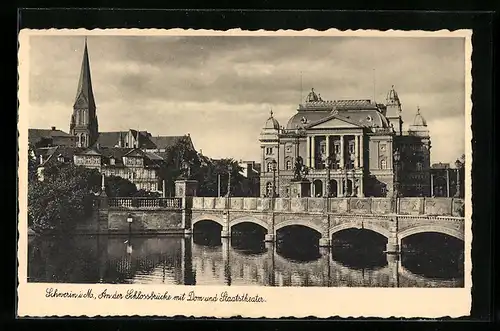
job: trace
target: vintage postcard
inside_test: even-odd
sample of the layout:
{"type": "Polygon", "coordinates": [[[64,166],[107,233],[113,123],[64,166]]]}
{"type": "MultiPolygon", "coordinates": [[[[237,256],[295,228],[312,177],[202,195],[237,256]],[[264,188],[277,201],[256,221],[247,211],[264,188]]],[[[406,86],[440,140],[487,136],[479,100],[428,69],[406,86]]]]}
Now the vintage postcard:
{"type": "Polygon", "coordinates": [[[19,37],[19,165],[18,316],[166,316],[279,318],[284,317],[456,317],[469,315],[471,306],[471,212],[471,106],[471,31],[339,31],[145,30],[133,29],[89,30],[21,30],[19,37]]]}

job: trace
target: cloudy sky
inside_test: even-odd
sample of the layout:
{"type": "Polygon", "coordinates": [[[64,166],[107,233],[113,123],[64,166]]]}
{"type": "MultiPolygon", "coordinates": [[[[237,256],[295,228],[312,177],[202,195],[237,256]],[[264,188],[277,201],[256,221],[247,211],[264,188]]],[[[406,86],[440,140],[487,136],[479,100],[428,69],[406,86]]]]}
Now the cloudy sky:
{"type": "MultiPolygon", "coordinates": [[[[301,97],[301,71],[302,75],[302,98],[313,87],[325,99],[373,99],[374,93],[377,102],[384,102],[387,91],[394,85],[402,101],[405,126],[412,122],[418,105],[426,119],[431,133],[432,147],[431,162],[452,162],[464,152],[464,40],[460,38],[289,37],[248,37],[214,36],[210,37],[128,36],[90,36],[87,38],[100,131],[117,131],[131,128],[150,131],[153,135],[179,135],[190,133],[196,148],[211,157],[231,157],[238,159],[259,160],[258,135],[272,108],[276,118],[284,125],[295,112],[301,97]]],[[[29,127],[34,128],[48,128],[55,126],[67,132],[77,86],[84,44],[84,36],[30,36],[29,127]]]]}

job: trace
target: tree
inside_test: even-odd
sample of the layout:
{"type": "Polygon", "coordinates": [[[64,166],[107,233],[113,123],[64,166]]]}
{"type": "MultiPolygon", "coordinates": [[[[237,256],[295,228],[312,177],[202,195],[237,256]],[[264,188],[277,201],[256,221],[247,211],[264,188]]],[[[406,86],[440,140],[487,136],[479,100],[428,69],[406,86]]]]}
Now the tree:
{"type": "MultiPolygon", "coordinates": [[[[92,212],[96,195],[101,189],[102,175],[95,169],[89,169],[72,164],[56,163],[44,168],[44,181],[32,180],[28,186],[28,224],[36,233],[42,233],[47,231],[63,233],[71,232],[82,219],[89,217],[92,212]]],[[[106,177],[106,192],[109,197],[124,196],[134,196],[138,192],[135,184],[123,178],[115,176],[106,177]]]]}
{"type": "Polygon", "coordinates": [[[110,197],[125,197],[134,196],[137,192],[137,188],[135,184],[126,179],[119,176],[108,176],[105,180],[106,194],[110,197]]]}
{"type": "Polygon", "coordinates": [[[198,178],[201,165],[200,159],[198,153],[194,149],[190,140],[188,137],[183,137],[174,144],[168,147],[165,154],[164,161],[161,166],[160,171],[160,177],[165,180],[167,194],[170,194],[174,192],[174,182],[182,175],[187,176],[189,171],[189,176],[192,178],[198,178]]]}
{"type": "Polygon", "coordinates": [[[44,169],[44,181],[33,180],[28,186],[28,225],[36,232],[41,233],[47,231],[54,231],[63,233],[72,230],[81,219],[89,215],[91,211],[95,192],[99,191],[100,175],[97,170],[91,170],[69,164],[55,164],[44,169]]]}
{"type": "Polygon", "coordinates": [[[36,156],[34,156],[34,150],[33,146],[29,145],[28,152],[28,185],[29,185],[38,179],[37,166],[38,166],[36,156]]]}
{"type": "Polygon", "coordinates": [[[231,175],[231,196],[245,196],[249,194],[248,189],[248,185],[245,185],[246,178],[241,174],[242,169],[236,160],[230,159],[211,160],[204,166],[202,167],[198,177],[199,187],[198,191],[201,196],[217,196],[218,192],[218,177],[220,174],[220,181],[221,195],[226,195],[228,190],[228,186],[229,172],[231,175]]]}

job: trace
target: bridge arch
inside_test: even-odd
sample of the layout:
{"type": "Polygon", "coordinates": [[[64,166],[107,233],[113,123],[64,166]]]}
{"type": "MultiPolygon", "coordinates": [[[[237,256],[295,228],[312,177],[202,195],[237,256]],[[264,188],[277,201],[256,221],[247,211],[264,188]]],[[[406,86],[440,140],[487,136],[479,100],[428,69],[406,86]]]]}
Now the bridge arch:
{"type": "Polygon", "coordinates": [[[323,231],[320,225],[314,223],[314,222],[301,219],[290,219],[292,220],[287,220],[278,224],[275,225],[275,233],[279,230],[288,226],[292,226],[294,225],[306,227],[316,231],[317,232],[318,232],[321,236],[323,231]]]}
{"type": "Polygon", "coordinates": [[[267,231],[268,231],[269,225],[268,223],[260,219],[250,216],[245,216],[247,217],[243,217],[237,218],[229,222],[229,228],[231,229],[232,227],[242,223],[250,223],[258,225],[265,229],[267,231]]]}
{"type": "Polygon", "coordinates": [[[412,235],[423,233],[439,233],[447,235],[463,241],[464,241],[464,233],[459,230],[452,228],[444,226],[434,225],[421,225],[423,226],[418,226],[407,229],[402,231],[398,233],[399,245],[403,239],[412,235]]]}
{"type": "Polygon", "coordinates": [[[224,226],[224,221],[220,217],[210,214],[201,214],[192,219],[192,226],[193,228],[195,224],[202,221],[211,221],[216,223],[222,226],[224,226]]]}
{"type": "Polygon", "coordinates": [[[365,229],[379,234],[385,237],[386,238],[390,238],[391,234],[389,230],[381,226],[371,223],[363,223],[362,225],[354,223],[355,222],[347,222],[345,223],[339,224],[329,228],[331,229],[329,231],[330,236],[334,235],[334,234],[344,230],[351,229],[365,229]]]}

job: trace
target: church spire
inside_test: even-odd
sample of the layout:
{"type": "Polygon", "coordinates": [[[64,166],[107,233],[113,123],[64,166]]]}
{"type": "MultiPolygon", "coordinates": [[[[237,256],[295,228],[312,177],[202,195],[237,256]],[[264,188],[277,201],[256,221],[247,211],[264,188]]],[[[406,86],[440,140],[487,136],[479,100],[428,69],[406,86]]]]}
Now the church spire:
{"type": "Polygon", "coordinates": [[[90,68],[90,63],[88,53],[87,41],[87,37],[85,37],[84,48],[84,52],[82,61],[80,74],[75,102],[75,106],[77,106],[79,101],[82,105],[84,100],[88,106],[95,107],[95,102],[93,93],[91,77],[90,68]]]}
{"type": "Polygon", "coordinates": [[[70,122],[70,134],[77,137],[77,145],[81,147],[90,147],[96,142],[99,134],[98,131],[98,122],[96,112],[96,107],[93,93],[90,69],[90,64],[87,43],[87,38],[85,37],[83,57],[82,62],[75,101],[73,107],[73,113],[70,122]]]}

